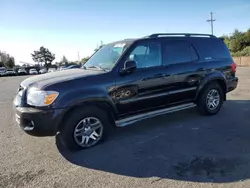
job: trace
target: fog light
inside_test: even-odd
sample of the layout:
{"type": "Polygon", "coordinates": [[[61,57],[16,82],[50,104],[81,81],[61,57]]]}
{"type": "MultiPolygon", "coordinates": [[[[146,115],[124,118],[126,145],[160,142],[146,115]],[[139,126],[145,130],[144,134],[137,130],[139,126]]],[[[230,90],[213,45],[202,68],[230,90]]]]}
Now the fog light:
{"type": "Polygon", "coordinates": [[[26,131],[32,131],[34,128],[34,122],[32,121],[30,121],[29,125],[25,126],[24,129],[26,131]]]}

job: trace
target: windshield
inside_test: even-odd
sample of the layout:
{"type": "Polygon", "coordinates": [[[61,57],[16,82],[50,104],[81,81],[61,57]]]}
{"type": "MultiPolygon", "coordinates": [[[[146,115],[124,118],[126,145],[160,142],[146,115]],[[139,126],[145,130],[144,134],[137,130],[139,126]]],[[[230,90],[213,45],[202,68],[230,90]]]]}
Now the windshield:
{"type": "Polygon", "coordinates": [[[120,43],[114,43],[106,45],[102,47],[84,64],[84,67],[89,68],[97,68],[108,69],[108,70],[112,69],[116,62],[120,57],[124,51],[128,46],[127,43],[122,42],[120,43]]]}

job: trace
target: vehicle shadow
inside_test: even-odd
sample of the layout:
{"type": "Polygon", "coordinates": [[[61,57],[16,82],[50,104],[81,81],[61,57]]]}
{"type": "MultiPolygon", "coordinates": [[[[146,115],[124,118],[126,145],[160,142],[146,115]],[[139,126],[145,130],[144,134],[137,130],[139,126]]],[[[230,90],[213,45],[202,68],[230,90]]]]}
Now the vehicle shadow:
{"type": "Polygon", "coordinates": [[[61,147],[57,138],[57,143],[58,149],[62,156],[72,163],[86,168],[99,170],[121,175],[135,177],[155,177],[198,182],[213,182],[217,183],[224,182],[232,182],[250,178],[250,101],[231,100],[225,103],[219,114],[212,116],[202,116],[196,113],[194,109],[158,117],[138,123],[124,128],[120,128],[104,142],[93,148],[77,152],[70,152],[61,147]]]}

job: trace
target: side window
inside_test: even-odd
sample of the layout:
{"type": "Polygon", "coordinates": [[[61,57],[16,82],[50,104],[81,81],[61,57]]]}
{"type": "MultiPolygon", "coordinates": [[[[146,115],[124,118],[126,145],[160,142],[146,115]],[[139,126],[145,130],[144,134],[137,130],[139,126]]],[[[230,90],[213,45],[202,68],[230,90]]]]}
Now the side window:
{"type": "Polygon", "coordinates": [[[198,56],[196,52],[192,46],[188,42],[182,41],[166,41],[163,45],[163,65],[176,64],[180,63],[191,62],[198,59],[198,56]]]}
{"type": "Polygon", "coordinates": [[[221,39],[215,38],[199,38],[197,37],[196,41],[195,39],[196,46],[197,46],[202,57],[206,60],[206,58],[211,59],[232,58],[231,57],[230,52],[225,44],[221,39]]]}
{"type": "Polygon", "coordinates": [[[161,55],[160,44],[156,42],[145,42],[147,43],[142,43],[137,45],[130,54],[129,53],[128,59],[136,61],[137,65],[137,68],[145,68],[159,66],[161,65],[161,55]]]}

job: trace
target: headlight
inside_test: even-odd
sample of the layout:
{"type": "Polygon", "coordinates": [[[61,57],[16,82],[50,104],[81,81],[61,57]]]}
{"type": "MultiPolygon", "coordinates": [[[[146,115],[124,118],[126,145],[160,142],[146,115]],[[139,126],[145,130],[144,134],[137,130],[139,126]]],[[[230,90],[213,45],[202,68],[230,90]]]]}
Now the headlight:
{"type": "Polygon", "coordinates": [[[58,97],[59,93],[55,91],[43,91],[36,88],[30,88],[27,93],[27,102],[29,105],[36,106],[47,106],[53,103],[57,97],[58,97]]]}

